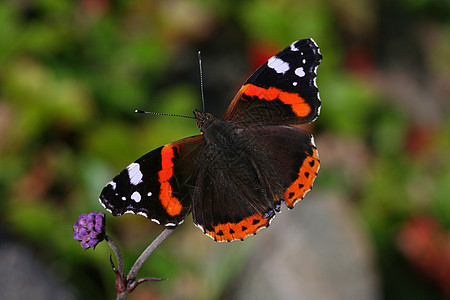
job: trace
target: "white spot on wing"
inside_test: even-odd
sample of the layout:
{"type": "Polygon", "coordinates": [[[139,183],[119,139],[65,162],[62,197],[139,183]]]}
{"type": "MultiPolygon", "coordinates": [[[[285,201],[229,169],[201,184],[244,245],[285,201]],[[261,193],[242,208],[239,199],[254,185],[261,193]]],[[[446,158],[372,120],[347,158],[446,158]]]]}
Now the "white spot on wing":
{"type": "Polygon", "coordinates": [[[135,201],[137,203],[141,201],[141,194],[139,192],[135,191],[131,196],[131,199],[135,201]]]}
{"type": "Polygon", "coordinates": [[[106,209],[106,206],[105,205],[99,197],[99,201],[102,206],[106,209]]]}
{"type": "Polygon", "coordinates": [[[147,195],[149,197],[151,197],[152,196],[152,192],[148,192],[147,195]]]}
{"type": "Polygon", "coordinates": [[[298,41],[294,42],[290,45],[291,52],[292,51],[299,51],[299,50],[295,45],[295,43],[298,41]]]}
{"type": "Polygon", "coordinates": [[[137,215],[141,215],[145,217],[147,217],[147,214],[143,212],[137,212],[137,215]]]}
{"type": "Polygon", "coordinates": [[[318,49],[318,53],[321,54],[320,49],[314,39],[310,38],[310,39],[314,44],[317,48],[318,49]]]}
{"type": "Polygon", "coordinates": [[[315,147],[316,147],[315,140],[313,136],[311,134],[311,144],[315,147]]]}
{"type": "Polygon", "coordinates": [[[131,184],[136,185],[143,181],[142,180],[143,175],[141,171],[140,170],[140,165],[137,163],[131,163],[127,168],[131,184]]]}
{"type": "Polygon", "coordinates": [[[195,226],[203,231],[203,233],[206,233],[205,229],[203,228],[204,227],[198,224],[194,223],[195,226]]]}
{"type": "Polygon", "coordinates": [[[295,70],[295,74],[300,77],[304,77],[305,75],[305,73],[303,67],[300,67],[295,70]]]}
{"type": "Polygon", "coordinates": [[[124,197],[123,195],[122,200],[125,201],[126,199],[125,195],[124,197]]]}
{"type": "Polygon", "coordinates": [[[293,82],[293,86],[297,86],[298,83],[297,82],[293,82]]]}
{"type": "Polygon", "coordinates": [[[289,64],[281,59],[276,57],[275,55],[268,60],[268,67],[274,69],[277,73],[281,73],[283,74],[290,69],[289,64]]]}
{"type": "Polygon", "coordinates": [[[302,62],[304,65],[306,63],[306,59],[303,59],[302,62]]]}
{"type": "Polygon", "coordinates": [[[117,189],[116,188],[116,183],[113,181],[111,181],[107,184],[111,185],[113,190],[117,189]]]}

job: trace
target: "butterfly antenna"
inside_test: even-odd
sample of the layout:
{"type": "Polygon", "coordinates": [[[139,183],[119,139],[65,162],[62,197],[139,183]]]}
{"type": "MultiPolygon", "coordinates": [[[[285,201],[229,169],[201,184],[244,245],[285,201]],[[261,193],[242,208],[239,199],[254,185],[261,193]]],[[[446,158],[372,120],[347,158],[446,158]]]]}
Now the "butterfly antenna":
{"type": "Polygon", "coordinates": [[[204,94],[203,79],[202,62],[201,51],[198,51],[198,61],[199,63],[200,79],[201,97],[202,101],[203,112],[205,112],[205,105],[204,94]]]}
{"type": "Polygon", "coordinates": [[[160,113],[145,111],[137,109],[136,108],[135,113],[151,114],[154,115],[162,116],[179,117],[194,119],[195,119],[195,117],[182,115],[176,114],[160,113]]]}
{"type": "MultiPolygon", "coordinates": [[[[203,83],[203,79],[202,62],[201,51],[198,51],[198,58],[200,75],[200,79],[201,97],[202,101],[203,113],[205,110],[204,89],[203,83]]],[[[136,109],[135,112],[136,113],[150,114],[154,115],[163,116],[179,117],[195,119],[195,117],[182,115],[175,114],[159,113],[147,111],[136,109]]]]}

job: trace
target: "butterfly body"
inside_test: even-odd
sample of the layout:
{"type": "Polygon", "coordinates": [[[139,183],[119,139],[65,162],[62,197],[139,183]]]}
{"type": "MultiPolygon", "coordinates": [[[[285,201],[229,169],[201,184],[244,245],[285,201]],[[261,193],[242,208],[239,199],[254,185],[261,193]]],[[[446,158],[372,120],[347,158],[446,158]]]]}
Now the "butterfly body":
{"type": "Polygon", "coordinates": [[[242,239],[269,225],[283,203],[291,209],[311,188],[319,168],[318,152],[311,134],[292,125],[314,121],[320,111],[320,101],[316,84],[316,71],[321,59],[319,48],[311,38],[295,42],[273,57],[256,71],[244,84],[221,119],[216,119],[212,115],[195,110],[194,114],[201,134],[174,142],[151,151],[130,165],[105,186],[100,196],[100,203],[115,216],[128,212],[143,215],[153,221],[166,226],[175,226],[183,222],[187,215],[192,211],[194,224],[216,241],[230,241],[242,239]]]}

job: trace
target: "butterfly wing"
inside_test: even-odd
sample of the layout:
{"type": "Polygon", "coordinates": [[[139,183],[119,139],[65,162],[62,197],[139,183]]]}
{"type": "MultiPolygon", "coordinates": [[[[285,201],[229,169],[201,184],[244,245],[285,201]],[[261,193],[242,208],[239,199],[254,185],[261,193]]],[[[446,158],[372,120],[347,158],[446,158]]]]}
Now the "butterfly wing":
{"type": "Polygon", "coordinates": [[[99,199],[101,204],[111,213],[115,216],[127,213],[140,214],[157,223],[167,226],[173,226],[182,223],[191,209],[192,198],[190,187],[195,184],[194,166],[196,165],[198,151],[202,148],[202,136],[198,135],[177,141],[151,151],[134,162],[106,184],[102,191],[99,199]]]}
{"type": "Polygon", "coordinates": [[[215,156],[205,147],[204,152],[211,157],[209,164],[201,166],[198,176],[197,185],[194,195],[193,212],[193,222],[216,241],[231,241],[244,238],[255,233],[259,230],[268,226],[276,211],[280,210],[281,203],[285,203],[290,208],[310,190],[319,168],[319,159],[312,135],[305,131],[291,126],[257,126],[246,129],[235,143],[233,148],[240,154],[229,159],[215,156]]]}
{"type": "Polygon", "coordinates": [[[260,154],[266,160],[261,168],[271,181],[282,186],[282,195],[279,195],[274,199],[276,208],[281,204],[278,200],[279,198],[288,208],[292,209],[297,202],[302,199],[305,195],[312,187],[320,166],[320,162],[317,149],[313,137],[309,132],[295,127],[285,126],[260,126],[249,129],[247,134],[257,143],[260,154]],[[266,169],[268,164],[271,165],[270,169],[266,169]]]}
{"type": "Polygon", "coordinates": [[[313,39],[304,39],[295,42],[271,58],[264,64],[246,81],[233,100],[223,118],[243,127],[250,125],[290,125],[306,123],[314,121],[320,113],[320,107],[321,103],[316,83],[317,69],[322,58],[319,48],[313,39]]]}

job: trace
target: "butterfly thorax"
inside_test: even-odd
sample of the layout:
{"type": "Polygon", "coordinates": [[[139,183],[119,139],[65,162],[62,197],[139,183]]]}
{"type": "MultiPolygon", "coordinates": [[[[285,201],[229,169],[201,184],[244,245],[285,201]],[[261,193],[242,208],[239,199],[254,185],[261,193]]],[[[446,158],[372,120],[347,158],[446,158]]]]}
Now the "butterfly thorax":
{"type": "Polygon", "coordinates": [[[220,120],[215,118],[210,114],[200,112],[196,110],[194,114],[197,119],[197,125],[203,134],[204,141],[206,142],[207,152],[214,156],[218,156],[227,160],[234,160],[236,156],[239,156],[241,151],[245,144],[245,140],[241,138],[242,129],[238,129],[232,122],[220,120]]]}

